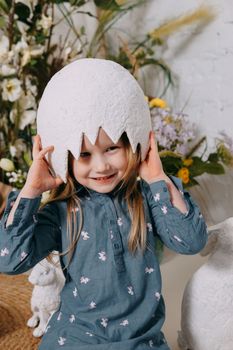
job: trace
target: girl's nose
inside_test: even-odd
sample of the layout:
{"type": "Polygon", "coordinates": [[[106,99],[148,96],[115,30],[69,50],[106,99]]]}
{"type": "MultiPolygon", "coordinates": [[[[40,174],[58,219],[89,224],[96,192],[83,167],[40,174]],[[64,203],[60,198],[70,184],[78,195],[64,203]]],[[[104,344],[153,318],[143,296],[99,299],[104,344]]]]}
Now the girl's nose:
{"type": "Polygon", "coordinates": [[[106,158],[102,155],[97,157],[96,157],[94,161],[93,168],[94,168],[93,170],[97,172],[101,173],[105,171],[109,170],[110,166],[106,158]]]}

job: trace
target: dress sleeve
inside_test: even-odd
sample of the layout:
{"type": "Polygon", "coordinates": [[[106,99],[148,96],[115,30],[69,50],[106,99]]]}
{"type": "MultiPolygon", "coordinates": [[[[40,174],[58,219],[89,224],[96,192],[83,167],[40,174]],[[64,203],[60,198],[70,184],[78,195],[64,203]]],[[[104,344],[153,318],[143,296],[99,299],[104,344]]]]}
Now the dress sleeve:
{"type": "Polygon", "coordinates": [[[169,176],[182,195],[188,209],[187,213],[183,214],[180,210],[172,205],[170,198],[170,193],[165,181],[163,180],[148,185],[145,181],[143,185],[146,192],[147,201],[157,233],[164,244],[170,249],[182,254],[196,254],[205,246],[207,239],[207,227],[198,206],[191,197],[188,191],[184,190],[180,179],[173,176],[169,176]]]}
{"type": "Polygon", "coordinates": [[[39,209],[41,200],[41,196],[31,199],[25,198],[21,198],[15,212],[13,222],[6,227],[6,223],[8,218],[9,213],[20,191],[13,191],[8,197],[6,208],[0,223],[0,272],[8,274],[19,274],[28,270],[45,257],[49,255],[54,250],[61,251],[61,231],[59,221],[58,209],[55,203],[50,203],[40,210],[39,209]]]}

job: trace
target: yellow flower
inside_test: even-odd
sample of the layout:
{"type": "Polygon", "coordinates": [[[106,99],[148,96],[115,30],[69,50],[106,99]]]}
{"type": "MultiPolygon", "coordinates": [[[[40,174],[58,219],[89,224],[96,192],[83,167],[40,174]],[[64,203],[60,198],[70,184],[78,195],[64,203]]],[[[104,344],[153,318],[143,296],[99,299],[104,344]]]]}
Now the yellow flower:
{"type": "Polygon", "coordinates": [[[165,100],[158,98],[154,98],[150,100],[149,105],[150,108],[161,108],[163,109],[167,107],[167,104],[165,100]]]}
{"type": "Polygon", "coordinates": [[[189,166],[193,164],[193,159],[191,158],[186,158],[188,159],[184,159],[183,162],[184,166],[188,167],[189,166]]]}
{"type": "Polygon", "coordinates": [[[181,179],[184,184],[186,184],[190,181],[189,176],[189,172],[188,168],[184,167],[182,167],[178,172],[177,176],[181,179]]]}

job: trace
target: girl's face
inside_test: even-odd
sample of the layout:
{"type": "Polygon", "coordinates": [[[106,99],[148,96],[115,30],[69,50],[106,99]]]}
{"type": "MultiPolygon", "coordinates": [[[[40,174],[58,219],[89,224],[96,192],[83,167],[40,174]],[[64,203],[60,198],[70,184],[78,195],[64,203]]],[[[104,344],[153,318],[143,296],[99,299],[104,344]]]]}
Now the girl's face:
{"type": "Polygon", "coordinates": [[[123,143],[120,139],[115,145],[101,127],[95,144],[93,146],[84,134],[80,156],[77,161],[74,157],[72,160],[72,168],[75,179],[82,185],[92,190],[102,193],[107,193],[112,191],[119,183],[122,179],[127,167],[127,160],[126,151],[123,143]]]}

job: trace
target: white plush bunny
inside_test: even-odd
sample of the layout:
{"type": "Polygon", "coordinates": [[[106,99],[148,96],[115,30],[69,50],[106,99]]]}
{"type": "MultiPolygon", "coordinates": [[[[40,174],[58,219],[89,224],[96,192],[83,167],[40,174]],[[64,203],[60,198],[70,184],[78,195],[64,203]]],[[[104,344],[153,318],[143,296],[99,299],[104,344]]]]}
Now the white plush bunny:
{"type": "Polygon", "coordinates": [[[56,265],[49,262],[45,259],[33,267],[28,279],[34,286],[31,299],[31,309],[33,313],[32,317],[28,320],[27,325],[32,328],[36,327],[33,332],[34,337],[39,337],[43,335],[46,329],[47,324],[49,319],[55,311],[59,308],[60,302],[60,293],[64,285],[65,279],[63,274],[58,260],[54,256],[53,261],[56,265]]]}
{"type": "Polygon", "coordinates": [[[233,350],[233,216],[220,223],[209,228],[210,236],[208,242],[201,255],[205,255],[210,254],[209,258],[205,264],[197,270],[188,283],[184,292],[182,304],[181,331],[179,333],[178,342],[181,349],[186,350],[233,350]]]}

